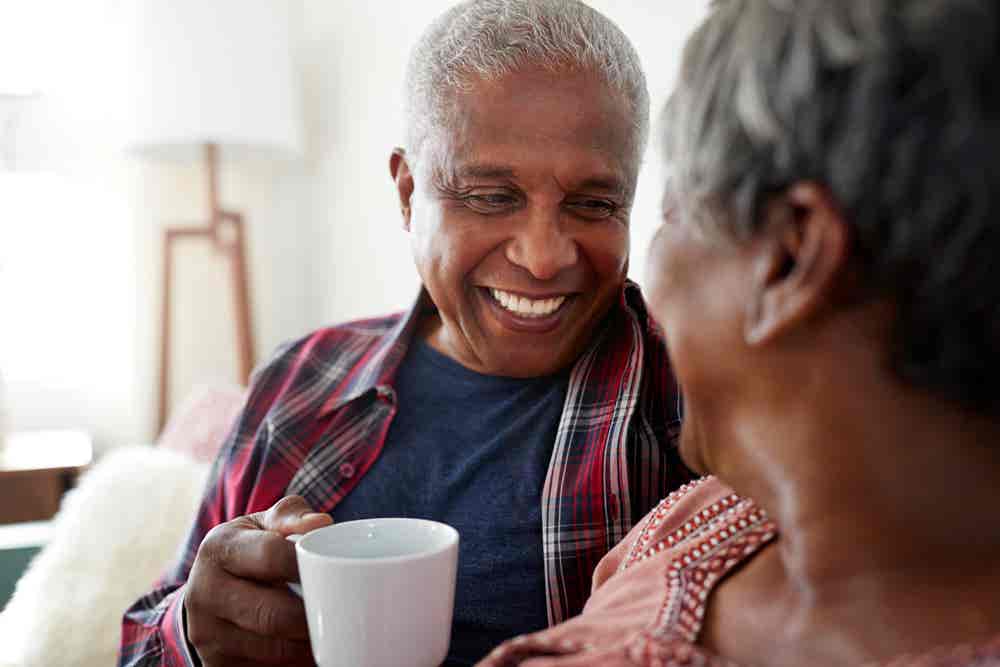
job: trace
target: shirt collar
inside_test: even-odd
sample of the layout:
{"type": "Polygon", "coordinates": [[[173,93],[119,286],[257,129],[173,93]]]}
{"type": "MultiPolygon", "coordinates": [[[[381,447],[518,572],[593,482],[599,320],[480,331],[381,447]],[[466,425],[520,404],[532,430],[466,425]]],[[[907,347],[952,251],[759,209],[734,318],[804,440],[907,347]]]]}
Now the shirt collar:
{"type": "Polygon", "coordinates": [[[393,378],[409,347],[423,317],[434,310],[434,306],[425,288],[422,287],[410,308],[376,345],[364,355],[337,392],[323,403],[318,414],[320,418],[388,382],[393,378]]]}

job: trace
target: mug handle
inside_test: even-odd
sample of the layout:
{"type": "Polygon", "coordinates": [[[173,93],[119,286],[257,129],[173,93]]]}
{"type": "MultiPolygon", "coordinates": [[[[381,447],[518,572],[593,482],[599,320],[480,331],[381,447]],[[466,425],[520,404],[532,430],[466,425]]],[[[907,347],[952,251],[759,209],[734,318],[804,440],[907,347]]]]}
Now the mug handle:
{"type": "MultiPolygon", "coordinates": [[[[286,582],[286,585],[290,591],[297,595],[299,598],[303,598],[303,593],[300,583],[286,582]]],[[[296,543],[305,536],[301,534],[294,534],[286,536],[286,540],[296,543]]]]}

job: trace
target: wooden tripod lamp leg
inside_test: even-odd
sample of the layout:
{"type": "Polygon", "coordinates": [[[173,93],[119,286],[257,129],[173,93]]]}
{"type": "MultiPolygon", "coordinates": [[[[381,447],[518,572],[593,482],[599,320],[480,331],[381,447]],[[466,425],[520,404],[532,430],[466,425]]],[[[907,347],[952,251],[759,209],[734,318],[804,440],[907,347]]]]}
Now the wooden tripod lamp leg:
{"type": "Polygon", "coordinates": [[[241,214],[220,211],[221,222],[212,227],[178,227],[164,230],[162,254],[163,266],[161,293],[161,302],[159,386],[157,433],[161,433],[166,424],[170,405],[170,375],[172,355],[173,266],[175,245],[180,241],[186,239],[212,243],[219,249],[229,263],[230,283],[235,316],[235,340],[237,348],[238,379],[241,384],[247,385],[254,365],[254,346],[249,284],[250,280],[246,257],[245,227],[241,214]]]}
{"type": "Polygon", "coordinates": [[[237,346],[239,366],[239,380],[244,386],[248,385],[254,362],[254,349],[249,287],[249,273],[246,258],[245,226],[241,215],[237,213],[226,213],[225,218],[231,229],[231,240],[228,247],[235,317],[237,346]]]}
{"type": "Polygon", "coordinates": [[[254,348],[249,289],[249,273],[246,256],[246,234],[242,214],[225,211],[220,206],[218,196],[218,148],[213,144],[207,144],[204,150],[208,187],[210,218],[207,227],[175,227],[164,230],[162,254],[163,263],[162,304],[160,335],[159,397],[158,407],[157,434],[161,433],[166,424],[170,403],[170,390],[172,289],[174,244],[181,239],[201,239],[210,242],[228,260],[235,317],[235,330],[239,370],[239,382],[247,386],[254,362],[254,348]]]}
{"type": "Polygon", "coordinates": [[[172,230],[167,229],[163,231],[162,242],[162,263],[161,308],[159,366],[159,394],[158,399],[157,434],[162,433],[166,420],[169,403],[169,380],[171,337],[172,281],[172,249],[174,237],[172,230]]]}

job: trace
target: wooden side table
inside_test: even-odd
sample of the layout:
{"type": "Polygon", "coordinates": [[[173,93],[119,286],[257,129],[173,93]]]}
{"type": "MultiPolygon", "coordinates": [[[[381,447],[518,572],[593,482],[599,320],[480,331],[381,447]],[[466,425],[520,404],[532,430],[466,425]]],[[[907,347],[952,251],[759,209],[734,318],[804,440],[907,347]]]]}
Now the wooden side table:
{"type": "Polygon", "coordinates": [[[0,524],[47,520],[54,516],[64,493],[73,485],[78,474],[92,462],[93,450],[91,437],[82,431],[59,430],[16,432],[7,434],[0,449],[0,524]]]}

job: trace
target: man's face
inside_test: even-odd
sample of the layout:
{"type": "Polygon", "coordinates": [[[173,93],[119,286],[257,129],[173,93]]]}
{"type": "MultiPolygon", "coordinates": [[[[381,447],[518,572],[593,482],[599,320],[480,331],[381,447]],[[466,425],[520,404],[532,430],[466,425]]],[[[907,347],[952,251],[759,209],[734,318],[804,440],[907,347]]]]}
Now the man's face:
{"type": "Polygon", "coordinates": [[[553,373],[570,365],[588,344],[598,324],[618,296],[626,274],[629,243],[629,216],[636,174],[631,151],[631,116],[624,99],[591,73],[518,72],[496,81],[479,81],[456,99],[454,130],[427,138],[414,172],[399,154],[391,161],[418,271],[439,312],[426,323],[423,333],[432,346],[473,370],[492,375],[531,377],[553,373]]]}

